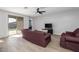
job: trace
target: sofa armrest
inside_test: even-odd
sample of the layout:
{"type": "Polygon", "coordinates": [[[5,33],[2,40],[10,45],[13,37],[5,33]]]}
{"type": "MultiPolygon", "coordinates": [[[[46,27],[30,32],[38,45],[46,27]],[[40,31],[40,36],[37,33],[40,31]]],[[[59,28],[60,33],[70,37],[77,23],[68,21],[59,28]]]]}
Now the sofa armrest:
{"type": "Polygon", "coordinates": [[[64,36],[65,34],[66,33],[62,33],[61,36],[64,36]]]}
{"type": "Polygon", "coordinates": [[[66,39],[67,41],[78,42],[79,44],[79,37],[77,37],[67,36],[66,39]]]}
{"type": "Polygon", "coordinates": [[[49,33],[48,32],[45,36],[45,40],[46,39],[52,35],[49,33]]]}

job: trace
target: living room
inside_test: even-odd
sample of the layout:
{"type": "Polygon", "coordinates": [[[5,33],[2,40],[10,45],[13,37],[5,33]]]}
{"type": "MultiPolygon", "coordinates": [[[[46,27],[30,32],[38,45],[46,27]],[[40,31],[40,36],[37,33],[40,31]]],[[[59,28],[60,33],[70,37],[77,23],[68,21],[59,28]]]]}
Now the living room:
{"type": "Polygon", "coordinates": [[[77,42],[75,44],[75,39],[73,42],[73,38],[72,38],[68,41],[67,39],[67,43],[68,47],[63,47],[63,44],[64,46],[66,42],[62,43],[63,42],[62,39],[63,36],[66,36],[66,31],[67,32],[74,32],[78,27],[79,29],[79,7],[0,7],[0,19],[3,19],[1,20],[0,21],[0,42],[1,46],[0,44],[1,49],[0,52],[68,52],[79,51],[79,38],[77,37],[72,36],[69,34],[67,35],[68,37],[66,38],[74,37],[75,38],[77,42]],[[23,33],[17,33],[14,35],[10,35],[9,37],[8,24],[8,16],[10,15],[19,17],[23,17],[23,27],[20,31],[23,33]],[[48,36],[45,42],[42,41],[46,39],[42,37],[44,36],[45,37],[47,36],[42,35],[44,34],[48,36]],[[45,27],[47,26],[48,28],[45,27]]]}
{"type": "Polygon", "coordinates": [[[79,0],[0,0],[0,59],[79,59],[79,0]]]}

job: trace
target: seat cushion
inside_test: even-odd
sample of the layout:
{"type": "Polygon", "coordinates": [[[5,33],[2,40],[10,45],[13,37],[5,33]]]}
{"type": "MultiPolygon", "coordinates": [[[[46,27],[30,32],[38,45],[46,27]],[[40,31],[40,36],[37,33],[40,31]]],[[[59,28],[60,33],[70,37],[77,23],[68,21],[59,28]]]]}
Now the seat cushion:
{"type": "Polygon", "coordinates": [[[74,51],[79,52],[79,43],[68,42],[67,40],[66,44],[66,48],[70,49],[74,51]]]}

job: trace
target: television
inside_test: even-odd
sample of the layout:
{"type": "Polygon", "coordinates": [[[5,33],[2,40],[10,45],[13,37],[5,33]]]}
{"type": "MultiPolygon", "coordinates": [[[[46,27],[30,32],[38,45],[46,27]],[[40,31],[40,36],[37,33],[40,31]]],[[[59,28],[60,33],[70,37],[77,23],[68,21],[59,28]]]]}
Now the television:
{"type": "Polygon", "coordinates": [[[52,24],[51,23],[47,23],[46,25],[45,23],[45,28],[52,28],[52,24]]]}

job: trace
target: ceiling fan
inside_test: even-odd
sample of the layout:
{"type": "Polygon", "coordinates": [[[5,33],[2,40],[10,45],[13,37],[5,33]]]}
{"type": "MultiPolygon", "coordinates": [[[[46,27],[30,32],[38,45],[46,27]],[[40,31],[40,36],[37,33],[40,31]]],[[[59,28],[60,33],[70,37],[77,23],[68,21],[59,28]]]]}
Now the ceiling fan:
{"type": "Polygon", "coordinates": [[[40,11],[40,8],[38,8],[36,9],[37,13],[42,14],[46,12],[47,11],[40,11]]]}

